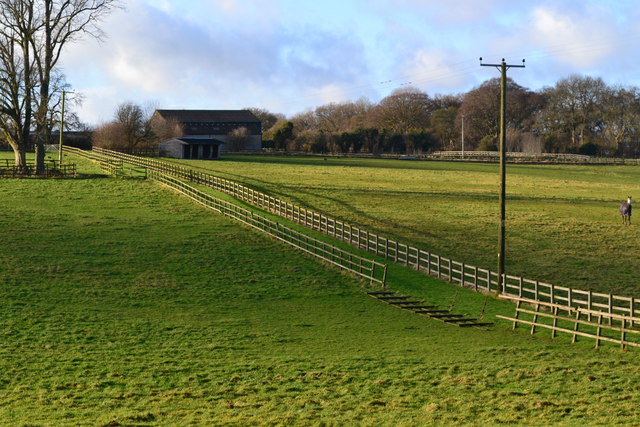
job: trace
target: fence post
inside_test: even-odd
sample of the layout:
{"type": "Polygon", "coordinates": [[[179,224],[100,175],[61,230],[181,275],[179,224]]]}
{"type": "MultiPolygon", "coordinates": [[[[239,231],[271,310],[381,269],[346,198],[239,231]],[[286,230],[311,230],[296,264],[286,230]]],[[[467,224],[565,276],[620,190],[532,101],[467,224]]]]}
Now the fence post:
{"type": "Polygon", "coordinates": [[[551,334],[552,339],[556,337],[557,330],[558,314],[558,307],[554,305],[553,309],[552,336],[551,334]]]}
{"type": "Polygon", "coordinates": [[[574,333],[572,339],[572,344],[576,342],[577,340],[577,334],[579,327],[580,314],[581,314],[579,310],[577,310],[576,313],[576,317],[574,325],[574,333]]]}
{"type": "Polygon", "coordinates": [[[387,272],[388,265],[386,264],[384,265],[383,274],[383,280],[382,285],[383,283],[383,288],[387,289],[386,288],[386,284],[387,272]]]}
{"type": "Polygon", "coordinates": [[[516,307],[512,329],[516,330],[518,322],[520,313],[521,300],[518,300],[516,306],[516,307]]]}
{"type": "Polygon", "coordinates": [[[522,297],[523,293],[523,279],[520,275],[518,278],[519,282],[519,297],[522,297]]]}
{"type": "Polygon", "coordinates": [[[535,313],[533,316],[533,319],[531,327],[530,333],[532,336],[535,332],[537,324],[539,310],[540,308],[540,304],[536,304],[535,313]]]}
{"type": "Polygon", "coordinates": [[[478,269],[475,265],[474,268],[474,286],[476,293],[478,290],[478,269]]]}
{"type": "MultiPolygon", "coordinates": [[[[613,310],[613,302],[612,295],[610,292],[608,295],[608,310],[609,314],[612,314],[613,310]]],[[[609,324],[610,326],[612,323],[612,319],[610,315],[608,320],[609,324]]]]}

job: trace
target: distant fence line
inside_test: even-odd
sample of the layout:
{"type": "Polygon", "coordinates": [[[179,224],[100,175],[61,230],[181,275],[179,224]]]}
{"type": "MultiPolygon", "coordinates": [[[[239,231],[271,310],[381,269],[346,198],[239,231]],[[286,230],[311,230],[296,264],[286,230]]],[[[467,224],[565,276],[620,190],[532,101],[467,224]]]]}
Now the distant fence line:
{"type": "MultiPolygon", "coordinates": [[[[506,152],[506,157],[513,160],[546,161],[581,163],[590,161],[593,158],[587,155],[571,154],[539,153],[506,152]]],[[[453,159],[460,159],[464,158],[471,159],[492,159],[499,160],[500,154],[498,151],[439,151],[428,154],[426,158],[453,159]]]]}
{"type": "MultiPolygon", "coordinates": [[[[218,199],[162,172],[149,169],[146,176],[180,193],[198,203],[265,233],[300,250],[351,273],[384,287],[386,285],[387,269],[386,264],[355,254],[314,238],[284,225],[229,202],[218,199]]],[[[112,174],[117,175],[122,171],[122,160],[105,159],[101,156],[90,155],[70,150],[88,159],[98,162],[102,168],[112,174]]]]}
{"type": "Polygon", "coordinates": [[[74,147],[64,146],[64,151],[70,152],[84,158],[98,163],[103,170],[115,176],[127,175],[127,171],[131,172],[133,170],[140,175],[146,176],[147,170],[148,168],[145,167],[139,170],[125,167],[124,161],[121,159],[114,159],[101,154],[97,154],[91,151],[84,150],[74,147]]]}
{"type": "Polygon", "coordinates": [[[149,171],[148,177],[165,185],[195,201],[220,213],[261,231],[275,238],[324,261],[355,274],[374,283],[385,286],[387,272],[385,264],[354,254],[290,228],[284,225],[229,202],[221,200],[194,188],[177,179],[155,171],[149,171]]]}
{"type": "Polygon", "coordinates": [[[76,176],[77,172],[75,163],[59,164],[59,162],[55,160],[48,160],[44,162],[44,169],[41,175],[36,174],[36,169],[35,162],[31,161],[27,161],[23,167],[19,167],[15,166],[15,160],[9,159],[0,159],[0,177],[32,177],[39,178],[76,176]]]}
{"type": "Polygon", "coordinates": [[[490,292],[500,292],[507,295],[530,298],[538,301],[600,311],[605,313],[627,315],[634,317],[636,313],[640,313],[640,301],[636,298],[570,288],[528,279],[519,276],[505,275],[501,290],[498,285],[498,273],[450,259],[382,236],[256,191],[233,181],[154,159],[143,158],[107,150],[93,148],[99,154],[116,158],[197,183],[224,192],[253,205],[310,228],[397,263],[425,273],[433,277],[477,291],[490,292]]]}
{"type": "MultiPolygon", "coordinates": [[[[519,152],[507,152],[506,157],[516,163],[520,162],[543,163],[587,164],[602,165],[606,164],[617,165],[640,165],[640,159],[609,158],[607,157],[595,157],[587,155],[573,154],[549,153],[539,153],[539,154],[519,152]]],[[[475,160],[499,160],[499,151],[439,151],[422,156],[426,159],[443,160],[456,160],[460,159],[475,160]]]]}
{"type": "MultiPolygon", "coordinates": [[[[313,153],[298,151],[286,151],[270,150],[261,152],[260,155],[318,157],[333,158],[378,159],[411,160],[454,161],[458,160],[495,162],[499,162],[499,151],[437,151],[429,153],[409,153],[403,154],[381,153],[313,153]]],[[[599,157],[579,154],[561,153],[542,153],[506,152],[507,158],[514,163],[571,164],[594,165],[640,165],[640,158],[599,157]]],[[[246,152],[227,154],[248,154],[246,152]]]]}

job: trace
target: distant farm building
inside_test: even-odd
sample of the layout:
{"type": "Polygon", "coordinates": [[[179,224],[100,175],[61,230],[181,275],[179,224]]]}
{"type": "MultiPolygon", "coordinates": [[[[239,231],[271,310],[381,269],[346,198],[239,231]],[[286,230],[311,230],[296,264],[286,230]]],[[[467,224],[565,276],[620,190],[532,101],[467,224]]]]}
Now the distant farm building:
{"type": "Polygon", "coordinates": [[[155,129],[165,129],[170,138],[159,144],[159,154],[162,156],[191,159],[217,159],[222,151],[259,151],[262,147],[262,128],[260,120],[248,110],[156,110],[152,118],[152,124],[155,129]]]}
{"type": "Polygon", "coordinates": [[[178,137],[159,143],[159,156],[186,159],[218,159],[220,154],[220,146],[223,144],[222,141],[210,138],[178,137]]]}

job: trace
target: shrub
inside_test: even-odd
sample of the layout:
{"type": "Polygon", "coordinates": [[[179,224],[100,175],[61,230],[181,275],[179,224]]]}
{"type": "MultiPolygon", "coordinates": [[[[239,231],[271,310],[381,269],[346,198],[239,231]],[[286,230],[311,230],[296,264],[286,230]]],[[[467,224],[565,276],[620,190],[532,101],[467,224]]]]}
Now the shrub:
{"type": "Polygon", "coordinates": [[[487,135],[481,139],[478,146],[478,150],[481,151],[497,151],[498,149],[496,139],[495,137],[487,135]]]}
{"type": "Polygon", "coordinates": [[[590,142],[586,142],[579,147],[578,152],[580,154],[592,156],[596,155],[599,151],[599,147],[597,144],[590,142]]]}

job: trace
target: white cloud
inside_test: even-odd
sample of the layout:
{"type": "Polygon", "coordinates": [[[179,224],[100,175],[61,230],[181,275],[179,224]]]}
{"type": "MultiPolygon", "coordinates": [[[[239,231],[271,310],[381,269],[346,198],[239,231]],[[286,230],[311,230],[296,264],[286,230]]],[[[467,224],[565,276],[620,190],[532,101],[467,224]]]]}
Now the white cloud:
{"type": "MultiPolygon", "coordinates": [[[[84,79],[75,72],[82,67],[85,75],[88,67],[101,71],[104,84],[120,89],[123,94],[122,101],[154,98],[164,103],[188,107],[197,103],[199,108],[239,108],[256,105],[256,100],[278,99],[277,105],[288,105],[288,113],[293,113],[292,108],[301,109],[300,93],[315,94],[320,102],[327,98],[330,89],[352,84],[366,71],[363,49],[358,40],[347,34],[331,34],[307,26],[286,28],[275,22],[271,24],[271,29],[256,36],[253,26],[237,27],[223,19],[202,24],[170,12],[138,2],[130,5],[128,11],[112,17],[105,23],[105,29],[110,35],[98,56],[91,52],[95,47],[95,42],[74,46],[72,54],[65,58],[69,77],[73,85],[84,79]],[[88,56],[95,58],[90,64],[86,60],[88,56]]],[[[95,121],[95,115],[82,111],[84,120],[95,121]]]]}
{"type": "Polygon", "coordinates": [[[469,81],[468,72],[470,63],[476,69],[478,65],[478,61],[462,61],[457,63],[452,60],[452,52],[430,52],[420,49],[403,65],[408,80],[406,83],[422,88],[428,92],[432,93],[449,92],[456,92],[458,88],[463,87],[469,81]]]}
{"type": "Polygon", "coordinates": [[[579,67],[590,67],[601,61],[615,50],[614,35],[614,30],[609,26],[613,24],[613,19],[600,8],[594,9],[587,8],[578,10],[564,12],[546,8],[540,7],[533,10],[532,14],[533,26],[533,41],[543,47],[557,61],[579,67]]]}
{"type": "Polygon", "coordinates": [[[351,100],[350,99],[349,92],[339,85],[335,84],[328,84],[321,87],[308,89],[307,93],[309,98],[320,100],[320,104],[337,103],[351,100]]]}
{"type": "Polygon", "coordinates": [[[217,0],[217,4],[221,9],[227,13],[232,14],[236,14],[241,10],[242,6],[241,2],[238,0],[217,0]]]}
{"type": "Polygon", "coordinates": [[[633,5],[611,11],[611,7],[593,0],[540,0],[535,3],[509,0],[456,0],[444,3],[433,0],[326,0],[311,7],[294,0],[127,0],[127,10],[114,13],[102,26],[109,37],[101,44],[88,40],[68,46],[62,66],[71,85],[86,95],[85,107],[79,112],[83,120],[93,123],[112,116],[118,104],[125,101],[144,103],[152,98],[166,108],[237,108],[256,106],[290,115],[327,102],[338,102],[366,97],[375,102],[401,84],[409,83],[431,94],[463,92],[495,75],[479,67],[478,56],[495,62],[504,56],[510,63],[527,58],[527,69],[514,75],[519,83],[536,89],[587,68],[592,74],[615,75],[627,80],[636,63],[639,37],[625,36],[636,20],[630,17],[633,5]],[[616,50],[629,50],[627,55],[614,55],[616,50]]]}

